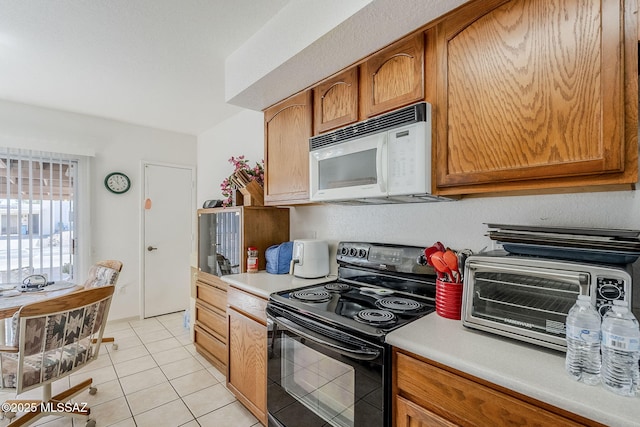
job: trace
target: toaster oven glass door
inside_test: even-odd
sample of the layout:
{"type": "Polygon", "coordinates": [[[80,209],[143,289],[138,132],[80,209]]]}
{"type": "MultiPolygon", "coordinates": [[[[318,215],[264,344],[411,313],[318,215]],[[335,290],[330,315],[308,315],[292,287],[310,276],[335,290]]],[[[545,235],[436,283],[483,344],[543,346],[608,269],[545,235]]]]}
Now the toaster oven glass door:
{"type": "Polygon", "coordinates": [[[565,335],[565,324],[567,315],[580,293],[589,294],[589,275],[571,271],[552,271],[541,269],[501,266],[489,266],[485,264],[481,267],[469,266],[472,277],[469,290],[473,294],[465,296],[466,310],[470,316],[465,316],[465,320],[518,334],[523,334],[546,341],[551,340],[560,345],[564,345],[565,335]]]}

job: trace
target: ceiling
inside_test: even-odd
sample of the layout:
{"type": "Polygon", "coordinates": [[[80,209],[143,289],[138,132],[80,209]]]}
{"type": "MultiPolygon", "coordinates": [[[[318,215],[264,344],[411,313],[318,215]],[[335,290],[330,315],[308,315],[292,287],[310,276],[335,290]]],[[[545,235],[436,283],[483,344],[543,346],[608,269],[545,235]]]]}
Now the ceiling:
{"type": "Polygon", "coordinates": [[[66,0],[0,0],[0,99],[112,119],[194,135],[198,135],[239,111],[239,107],[225,103],[224,60],[280,11],[290,0],[94,0],[88,1],[66,0]]]}

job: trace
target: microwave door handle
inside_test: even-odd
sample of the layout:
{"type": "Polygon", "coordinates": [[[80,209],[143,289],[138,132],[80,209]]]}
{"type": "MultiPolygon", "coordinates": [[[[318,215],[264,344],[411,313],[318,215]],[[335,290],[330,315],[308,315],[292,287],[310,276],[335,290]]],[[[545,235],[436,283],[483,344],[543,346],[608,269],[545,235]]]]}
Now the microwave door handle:
{"type": "Polygon", "coordinates": [[[382,193],[387,193],[386,182],[386,168],[384,167],[384,163],[387,162],[387,135],[386,133],[382,135],[382,140],[378,143],[376,155],[376,175],[379,180],[379,188],[382,193]]]}
{"type": "Polygon", "coordinates": [[[286,319],[281,317],[277,317],[273,319],[275,325],[298,335],[332,351],[336,352],[345,356],[359,360],[368,361],[374,360],[379,357],[381,351],[369,349],[364,349],[356,350],[343,347],[339,342],[332,339],[326,338],[286,319]]]}
{"type": "Polygon", "coordinates": [[[469,270],[475,270],[498,271],[507,272],[515,274],[526,273],[530,273],[534,275],[557,279],[568,280],[573,283],[577,282],[581,290],[581,294],[585,295],[589,295],[589,276],[583,273],[574,273],[558,271],[534,269],[523,266],[512,267],[489,263],[482,263],[481,266],[468,265],[469,270]]]}

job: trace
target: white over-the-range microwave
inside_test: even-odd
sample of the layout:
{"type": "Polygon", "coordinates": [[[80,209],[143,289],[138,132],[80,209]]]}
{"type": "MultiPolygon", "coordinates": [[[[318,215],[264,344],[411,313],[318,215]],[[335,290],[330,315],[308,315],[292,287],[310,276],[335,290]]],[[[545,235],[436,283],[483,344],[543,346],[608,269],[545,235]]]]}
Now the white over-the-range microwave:
{"type": "Polygon", "coordinates": [[[356,204],[397,203],[436,201],[449,200],[431,194],[431,106],[424,101],[392,112],[369,119],[310,139],[310,201],[356,204]]]}

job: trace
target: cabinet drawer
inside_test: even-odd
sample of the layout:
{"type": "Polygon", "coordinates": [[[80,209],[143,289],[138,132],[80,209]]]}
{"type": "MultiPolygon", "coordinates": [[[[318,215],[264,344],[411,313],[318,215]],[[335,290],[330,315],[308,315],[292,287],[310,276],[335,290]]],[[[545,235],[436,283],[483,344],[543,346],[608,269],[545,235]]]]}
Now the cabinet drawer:
{"type": "Polygon", "coordinates": [[[396,408],[396,427],[420,427],[424,426],[435,427],[455,427],[457,425],[421,407],[414,403],[399,396],[397,396],[395,400],[396,408]]]}
{"type": "Polygon", "coordinates": [[[200,282],[196,283],[196,298],[222,311],[222,312],[226,312],[227,295],[224,291],[210,285],[200,282]]]}
{"type": "Polygon", "coordinates": [[[408,395],[421,406],[429,411],[460,425],[477,426],[548,425],[576,426],[582,425],[506,394],[408,356],[398,352],[397,359],[397,386],[400,394],[408,395]]]}
{"type": "Polygon", "coordinates": [[[267,322],[266,315],[267,300],[260,297],[230,286],[228,290],[228,305],[252,317],[256,320],[261,321],[264,325],[267,322]]]}
{"type": "Polygon", "coordinates": [[[197,347],[200,347],[217,359],[224,365],[226,365],[227,359],[227,351],[226,344],[213,336],[197,325],[194,328],[195,339],[194,340],[197,347]]]}
{"type": "Polygon", "coordinates": [[[227,328],[226,319],[226,315],[208,308],[197,302],[195,306],[196,314],[196,321],[201,325],[218,335],[218,337],[221,341],[225,341],[227,328]]]}

